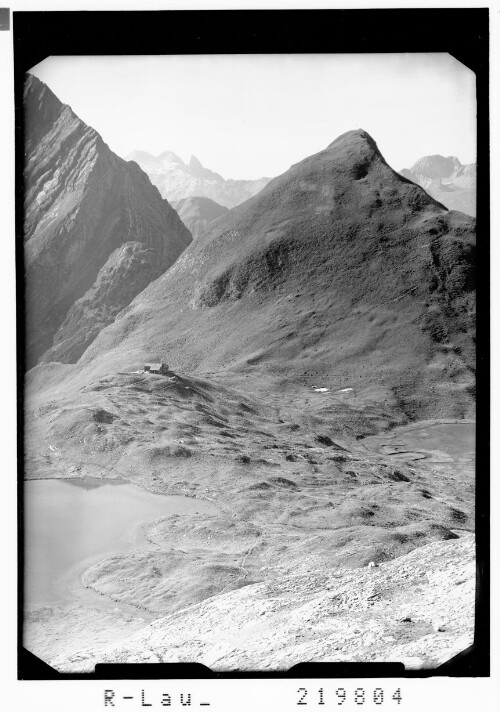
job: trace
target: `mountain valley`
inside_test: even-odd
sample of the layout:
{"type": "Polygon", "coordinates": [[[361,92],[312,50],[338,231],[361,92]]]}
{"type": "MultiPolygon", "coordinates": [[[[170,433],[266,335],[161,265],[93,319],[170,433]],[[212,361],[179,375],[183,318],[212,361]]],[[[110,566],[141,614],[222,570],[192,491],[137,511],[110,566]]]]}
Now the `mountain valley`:
{"type": "Polygon", "coordinates": [[[200,662],[216,670],[282,670],[300,662],[401,660],[410,668],[435,667],[472,644],[474,627],[475,218],[446,207],[413,181],[390,168],[369,133],[350,131],[272,180],[246,187],[247,200],[192,159],[188,167],[171,152],[156,158],[137,152],[126,162],[119,159],[69,110],[51,100],[47,131],[39,121],[28,133],[31,156],[50,156],[44,173],[37,159],[28,183],[27,222],[34,236],[27,243],[28,329],[33,332],[32,365],[25,378],[25,478],[34,479],[125,480],[152,493],[178,495],[210,503],[215,510],[169,514],[143,524],[132,545],[67,572],[74,603],[52,601],[25,612],[25,645],[59,671],[91,671],[97,662],[200,662]],[[69,178],[53,198],[54,212],[38,211],[36,197],[49,195],[59,171],[86,143],[99,154],[77,171],[78,194],[69,178]],[[84,207],[108,195],[92,183],[102,153],[109,187],[109,223],[93,233],[84,207]],[[43,262],[68,236],[83,248],[73,261],[43,262]],[[66,289],[75,277],[48,278],[78,267],[83,275],[78,292],[66,289]],[[55,292],[33,305],[42,283],[55,292]],[[30,273],[30,241],[41,243],[30,273]],[[147,372],[145,365],[169,364],[165,373],[147,372]],[[199,190],[204,180],[220,187],[220,193],[199,190]],[[190,176],[174,185],[172,171],[190,176]],[[68,133],[61,157],[54,149],[68,133]]]}

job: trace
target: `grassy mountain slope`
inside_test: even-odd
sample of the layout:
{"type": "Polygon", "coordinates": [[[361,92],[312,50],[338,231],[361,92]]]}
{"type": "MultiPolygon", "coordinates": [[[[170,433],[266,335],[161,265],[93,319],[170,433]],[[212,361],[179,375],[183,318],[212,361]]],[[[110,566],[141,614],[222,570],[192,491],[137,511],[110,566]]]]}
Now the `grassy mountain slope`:
{"type": "Polygon", "coordinates": [[[200,233],[205,230],[208,224],[226,213],[228,209],[216,203],[212,200],[208,198],[195,196],[173,202],[172,205],[179,215],[181,219],[190,231],[194,238],[197,238],[200,233]]]}
{"type": "Polygon", "coordinates": [[[263,371],[294,382],[352,386],[393,404],[412,417],[467,413],[472,406],[474,359],[474,219],[446,209],[419,187],[394,172],[385,162],[372,139],[363,131],[353,131],[338,138],[327,149],[299,163],[282,176],[273,180],[261,193],[224,216],[182,255],[174,267],[140,294],[111,327],[103,331],[78,364],[90,373],[103,373],[140,364],[153,352],[179,369],[209,371],[225,369],[263,371]]]}

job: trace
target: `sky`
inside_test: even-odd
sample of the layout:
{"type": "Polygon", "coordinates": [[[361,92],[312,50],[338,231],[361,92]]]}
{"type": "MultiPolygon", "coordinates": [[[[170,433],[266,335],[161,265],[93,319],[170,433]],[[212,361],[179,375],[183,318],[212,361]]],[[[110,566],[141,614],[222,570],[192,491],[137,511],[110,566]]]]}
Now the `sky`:
{"type": "Polygon", "coordinates": [[[476,161],[476,117],[475,74],[447,53],[401,54],[227,55],[99,56],[49,57],[31,70],[86,123],[97,130],[113,151],[123,157],[134,150],[143,150],[155,155],[170,149],[187,162],[193,154],[207,167],[228,178],[254,178],[279,175],[300,160],[327,147],[339,134],[357,128],[366,130],[373,137],[388,163],[396,170],[406,169],[425,154],[456,155],[464,164],[476,161]]]}

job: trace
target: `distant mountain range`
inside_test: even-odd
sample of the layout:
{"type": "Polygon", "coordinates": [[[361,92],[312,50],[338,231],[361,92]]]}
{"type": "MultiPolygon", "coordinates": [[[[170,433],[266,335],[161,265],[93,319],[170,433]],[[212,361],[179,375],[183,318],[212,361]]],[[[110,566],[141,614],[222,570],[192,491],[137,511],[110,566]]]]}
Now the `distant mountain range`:
{"type": "Polygon", "coordinates": [[[221,175],[203,167],[201,163],[195,156],[191,156],[188,165],[172,151],[166,151],[156,157],[144,151],[134,151],[125,157],[127,161],[135,161],[148,175],[151,181],[159,190],[162,196],[170,202],[177,201],[193,196],[206,197],[227,208],[231,208],[243,202],[257,193],[269,182],[270,178],[265,177],[255,180],[240,180],[224,179],[221,175]]]}
{"type": "Polygon", "coordinates": [[[476,214],[476,164],[469,164],[463,165],[456,156],[445,157],[438,155],[432,155],[421,158],[409,169],[404,169],[400,171],[403,176],[422,186],[433,197],[451,210],[458,210],[473,216],[476,214]]]}
{"type": "Polygon", "coordinates": [[[197,238],[200,233],[214,220],[228,212],[228,208],[220,205],[209,198],[193,196],[179,201],[172,201],[172,206],[177,211],[183,222],[192,234],[193,238],[197,238]]]}
{"type": "Polygon", "coordinates": [[[40,360],[68,362],[76,361],[101,330],[141,291],[168,268],[191,241],[191,235],[173,208],[162,198],[145,173],[135,164],[124,161],[111,151],[96,131],[82,122],[67,105],[63,105],[47,86],[34,76],[28,74],[24,94],[25,118],[25,246],[27,337],[27,363],[30,368],[40,360]]]}

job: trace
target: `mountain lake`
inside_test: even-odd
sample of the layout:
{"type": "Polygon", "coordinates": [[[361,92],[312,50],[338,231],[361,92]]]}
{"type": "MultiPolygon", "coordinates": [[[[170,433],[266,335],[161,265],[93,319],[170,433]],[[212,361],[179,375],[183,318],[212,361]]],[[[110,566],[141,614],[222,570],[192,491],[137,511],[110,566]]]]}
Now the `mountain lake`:
{"type": "Polygon", "coordinates": [[[138,548],[152,548],[143,533],[142,525],[166,515],[179,514],[210,514],[218,510],[214,505],[206,501],[180,496],[153,494],[123,480],[100,480],[96,478],[58,479],[30,480],[24,482],[25,592],[25,608],[66,603],[74,598],[75,580],[87,566],[109,555],[138,548]]]}

